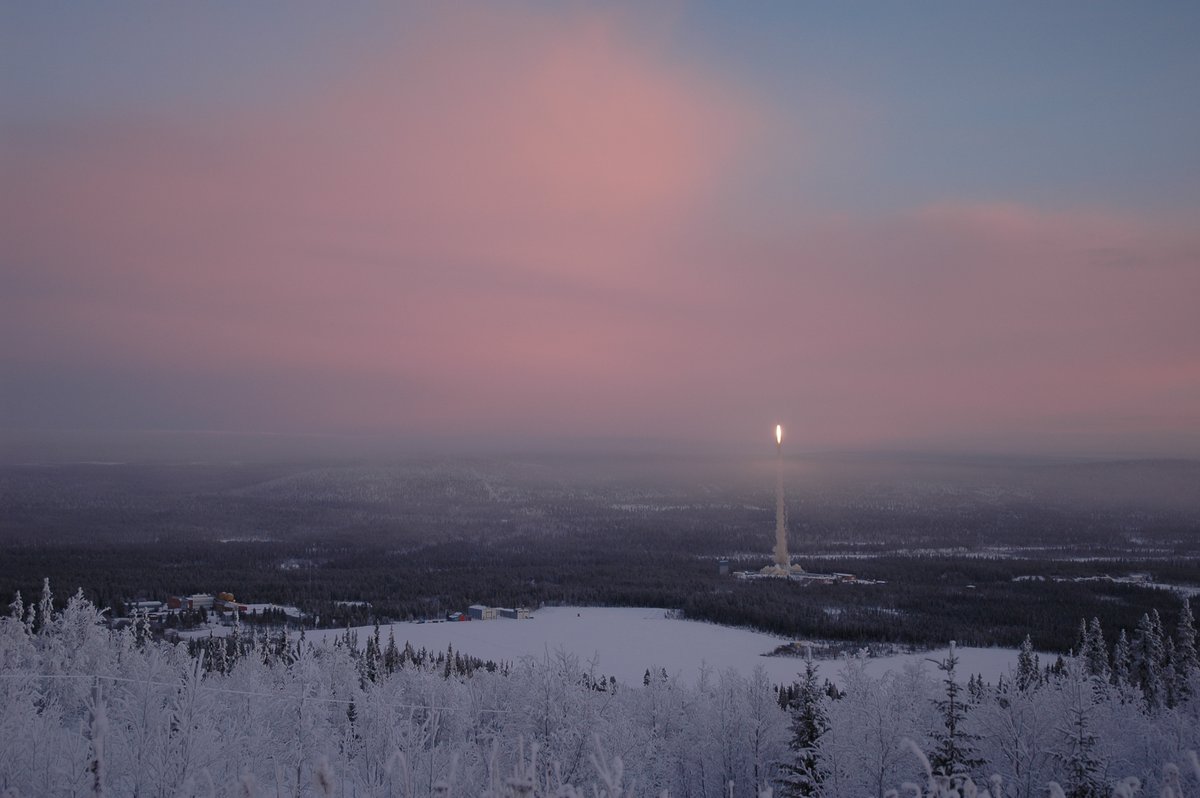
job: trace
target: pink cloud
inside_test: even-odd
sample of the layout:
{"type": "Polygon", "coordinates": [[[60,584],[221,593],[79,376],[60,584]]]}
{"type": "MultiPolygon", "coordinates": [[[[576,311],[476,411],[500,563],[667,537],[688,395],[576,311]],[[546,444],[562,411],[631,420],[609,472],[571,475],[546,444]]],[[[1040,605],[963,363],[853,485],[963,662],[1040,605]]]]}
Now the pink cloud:
{"type": "Polygon", "coordinates": [[[950,202],[875,218],[799,216],[774,207],[753,233],[720,213],[734,184],[775,118],[746,92],[669,58],[621,18],[592,14],[516,15],[473,11],[441,15],[400,39],[388,57],[359,61],[305,96],[218,117],[99,124],[10,147],[1,166],[11,185],[0,206],[6,289],[0,301],[0,355],[13,375],[35,365],[67,372],[87,366],[174,384],[236,386],[203,397],[178,388],[165,400],[222,425],[255,429],[606,435],[657,435],[747,441],[781,417],[807,446],[950,445],[1037,447],[1065,429],[1052,445],[1076,450],[1161,443],[1164,429],[1200,453],[1200,342],[1193,304],[1200,291],[1200,225],[1125,213],[950,202]]]}
{"type": "MultiPolygon", "coordinates": [[[[1191,299],[1200,291],[1200,240],[1194,224],[1080,210],[1050,212],[1026,206],[949,203],[876,219],[804,220],[769,244],[752,250],[753,270],[743,269],[724,286],[758,347],[734,338],[729,346],[742,348],[741,370],[728,384],[759,384],[775,402],[749,400],[764,412],[792,412],[820,445],[961,445],[965,441],[994,448],[1053,448],[1098,451],[1109,445],[1136,452],[1132,427],[1176,430],[1174,451],[1196,451],[1200,440],[1200,337],[1191,299]],[[1055,430],[1086,427],[1088,434],[1046,443],[1055,430]],[[738,293],[733,282],[758,289],[738,293]]],[[[736,239],[713,257],[730,262],[747,249],[746,242],[736,239]]]]}
{"type": "MultiPolygon", "coordinates": [[[[618,20],[590,14],[541,17],[474,11],[440,17],[388,57],[357,64],[310,95],[259,110],[193,122],[128,122],[80,130],[68,140],[29,142],[3,166],[21,188],[4,203],[4,237],[15,289],[7,304],[7,360],[30,362],[105,362],[124,367],[224,372],[274,368],[310,374],[312,379],[422,382],[477,403],[484,383],[493,402],[511,385],[617,379],[630,372],[629,351],[653,352],[654,323],[639,313],[667,292],[671,265],[661,257],[695,207],[715,193],[754,124],[755,110],[717,82],[658,55],[618,20]]],[[[364,410],[334,403],[312,411],[303,424],[374,424],[364,410]]],[[[513,387],[500,415],[529,405],[525,388],[513,387]]],[[[412,410],[415,419],[439,415],[442,403],[412,410]]]]}

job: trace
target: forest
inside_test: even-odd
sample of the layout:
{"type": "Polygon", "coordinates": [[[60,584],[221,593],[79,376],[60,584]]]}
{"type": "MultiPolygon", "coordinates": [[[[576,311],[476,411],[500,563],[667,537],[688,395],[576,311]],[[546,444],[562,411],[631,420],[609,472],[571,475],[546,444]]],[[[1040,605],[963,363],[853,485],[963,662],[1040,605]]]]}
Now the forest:
{"type": "Polygon", "coordinates": [[[818,679],[814,661],[801,662],[793,685],[771,684],[764,674],[705,673],[693,687],[647,671],[643,685],[619,685],[562,652],[491,668],[449,652],[413,652],[372,637],[315,647],[301,635],[277,636],[249,627],[245,633],[192,646],[158,641],[141,623],[112,631],[97,608],[79,592],[63,604],[46,587],[36,601],[15,600],[0,627],[0,793],[7,796],[414,795],[563,796],[602,795],[748,796],[774,794],[836,798],[906,794],[1083,798],[1192,795],[1200,786],[1200,669],[1197,665],[1194,617],[1185,602],[1173,627],[1151,613],[1114,640],[1096,619],[1082,624],[1073,656],[1042,659],[1026,639],[1016,669],[993,685],[957,671],[955,654],[874,679],[854,656],[840,662],[842,689],[818,679]]]}
{"type": "Polygon", "coordinates": [[[324,628],[441,616],[474,603],[535,607],[558,604],[664,607],[679,610],[687,617],[854,645],[877,642],[936,647],[953,638],[963,644],[1017,646],[1028,633],[1039,650],[1066,650],[1074,644],[1074,619],[1098,617],[1106,629],[1128,628],[1156,607],[1171,617],[1178,599],[1133,583],[1077,579],[1144,573],[1152,582],[1199,590],[1200,540],[1194,462],[1137,462],[1121,464],[890,463],[820,460],[788,464],[789,541],[795,561],[814,571],[843,571],[887,584],[808,586],[768,581],[742,582],[718,574],[717,559],[730,558],[734,568],[755,569],[768,563],[773,525],[770,464],[760,462],[479,460],[408,460],[391,464],[299,463],[0,466],[0,602],[37,593],[46,576],[121,616],[127,601],[226,590],[244,600],[298,606],[324,628]]]}

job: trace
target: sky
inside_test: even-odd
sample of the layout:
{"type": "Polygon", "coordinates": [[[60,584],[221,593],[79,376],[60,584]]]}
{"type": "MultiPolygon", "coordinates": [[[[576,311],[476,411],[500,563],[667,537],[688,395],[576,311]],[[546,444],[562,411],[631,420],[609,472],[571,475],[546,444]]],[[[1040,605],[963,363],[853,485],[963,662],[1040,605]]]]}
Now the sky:
{"type": "Polygon", "coordinates": [[[663,3],[129,3],[118,4],[2,3],[0,9],[0,430],[5,437],[161,433],[339,437],[482,447],[660,441],[663,445],[769,446],[781,421],[795,450],[975,452],[1129,457],[1200,456],[1200,54],[1200,6],[1193,3],[663,3]]]}

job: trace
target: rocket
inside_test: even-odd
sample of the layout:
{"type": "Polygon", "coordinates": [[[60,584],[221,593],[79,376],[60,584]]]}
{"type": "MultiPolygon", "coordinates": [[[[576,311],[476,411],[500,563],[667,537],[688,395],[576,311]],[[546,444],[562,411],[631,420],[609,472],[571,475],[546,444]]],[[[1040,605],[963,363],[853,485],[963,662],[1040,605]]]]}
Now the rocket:
{"type": "Polygon", "coordinates": [[[778,423],[775,430],[777,447],[776,476],[776,541],[774,553],[775,563],[781,573],[788,574],[790,567],[790,557],[788,553],[787,540],[786,508],[784,500],[783,485],[782,434],[782,426],[778,423]]]}

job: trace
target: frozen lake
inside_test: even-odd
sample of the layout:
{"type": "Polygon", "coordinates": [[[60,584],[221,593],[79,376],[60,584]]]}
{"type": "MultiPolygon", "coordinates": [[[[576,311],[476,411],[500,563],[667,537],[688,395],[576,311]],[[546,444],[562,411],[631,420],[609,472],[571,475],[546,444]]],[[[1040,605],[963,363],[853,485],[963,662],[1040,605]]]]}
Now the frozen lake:
{"type": "MultiPolygon", "coordinates": [[[[456,651],[495,661],[516,661],[524,657],[543,657],[562,649],[575,655],[584,663],[594,663],[596,672],[631,685],[641,685],[646,668],[663,668],[686,683],[695,683],[702,662],[716,671],[731,668],[747,675],[761,665],[773,681],[782,683],[794,680],[803,664],[799,658],[762,656],[790,640],[770,634],[700,622],[668,618],[665,609],[652,608],[549,607],[536,611],[532,619],[433,623],[399,623],[380,627],[384,645],[392,628],[398,647],[409,641],[414,648],[442,652],[451,644],[456,651]]],[[[974,673],[993,683],[1017,662],[1015,649],[959,648],[959,676],[963,682],[974,673]]],[[[945,657],[943,651],[884,657],[871,660],[867,669],[874,675],[901,668],[911,661],[945,657]]],[[[826,660],[820,666],[822,675],[838,682],[842,661],[826,660]]],[[[344,632],[326,630],[307,633],[310,640],[330,639],[344,632]]],[[[373,628],[359,628],[359,644],[364,645],[373,628]]]]}

